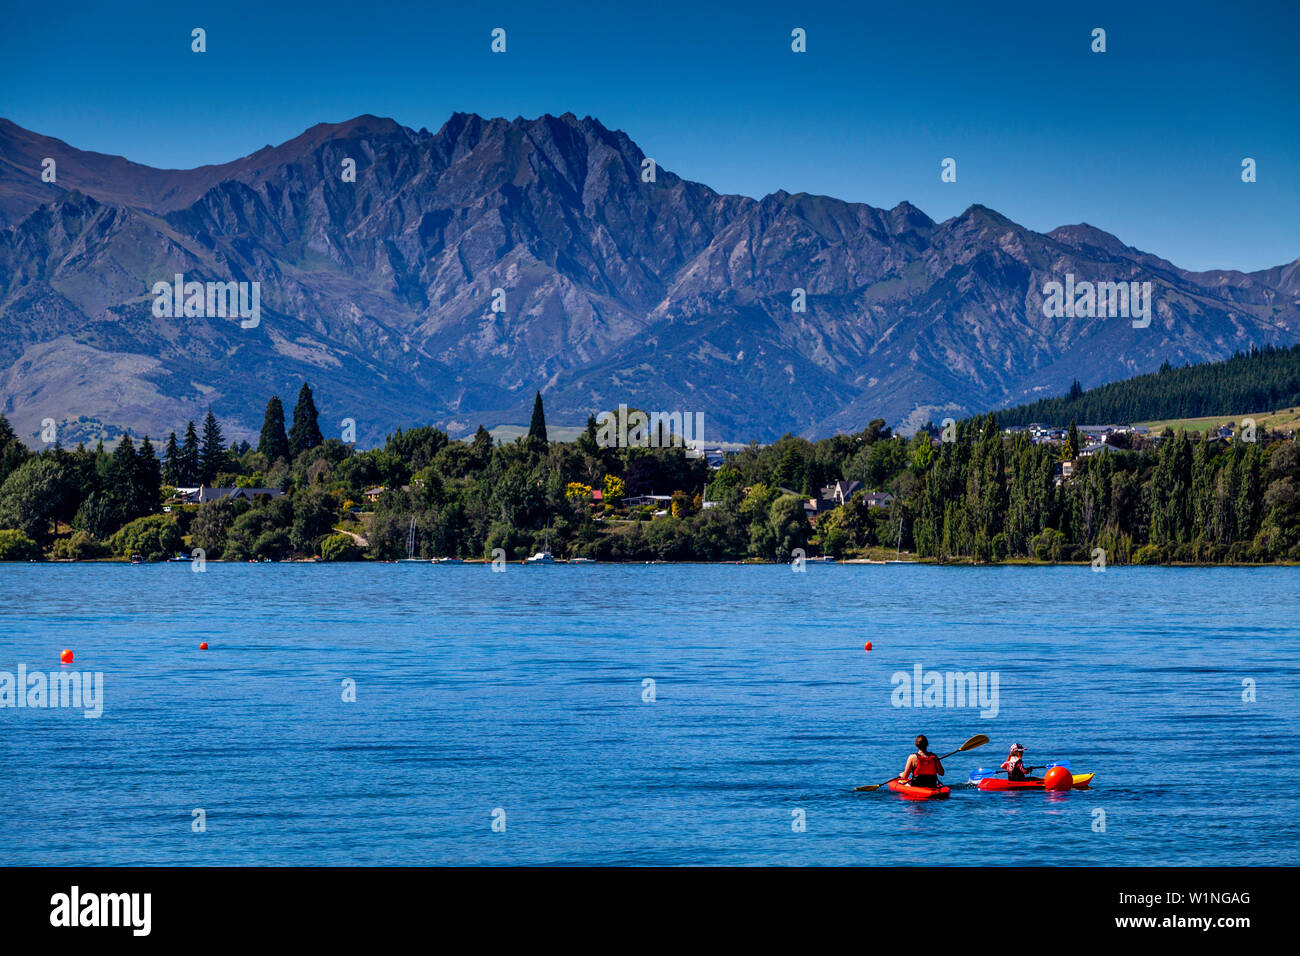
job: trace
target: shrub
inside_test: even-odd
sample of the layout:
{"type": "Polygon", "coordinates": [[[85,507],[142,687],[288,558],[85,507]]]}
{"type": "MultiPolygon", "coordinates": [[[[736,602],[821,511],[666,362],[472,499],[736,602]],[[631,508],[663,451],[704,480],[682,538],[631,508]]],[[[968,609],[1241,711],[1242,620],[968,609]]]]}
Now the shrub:
{"type": "Polygon", "coordinates": [[[21,531],[12,529],[0,529],[0,561],[25,561],[38,560],[41,556],[41,552],[37,542],[21,531]]]}
{"type": "Polygon", "coordinates": [[[362,556],[362,550],[353,540],[350,536],[342,533],[337,533],[326,536],[320,543],[320,555],[324,561],[353,561],[360,560],[362,556]]]}
{"type": "Polygon", "coordinates": [[[1161,563],[1162,559],[1161,549],[1157,546],[1153,544],[1148,544],[1139,548],[1134,555],[1132,563],[1136,565],[1156,565],[1161,563]]]}
{"type": "Polygon", "coordinates": [[[154,561],[163,560],[183,548],[183,540],[178,526],[173,518],[167,515],[153,515],[136,519],[123,527],[109,540],[109,545],[115,555],[128,556],[138,553],[147,560],[154,561]]]}
{"type": "Polygon", "coordinates": [[[50,551],[50,557],[55,559],[74,560],[90,560],[98,558],[107,557],[111,552],[108,544],[97,539],[86,531],[77,531],[68,537],[57,540],[50,551]]]}

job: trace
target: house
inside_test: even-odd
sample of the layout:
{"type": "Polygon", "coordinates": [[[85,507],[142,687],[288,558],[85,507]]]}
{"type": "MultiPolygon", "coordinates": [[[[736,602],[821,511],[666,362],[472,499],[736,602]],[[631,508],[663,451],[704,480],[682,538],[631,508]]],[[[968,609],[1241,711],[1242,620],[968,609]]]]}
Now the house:
{"type": "Polygon", "coordinates": [[[704,448],[703,453],[708,467],[712,470],[717,470],[721,468],[725,462],[725,452],[720,448],[704,448]]]}
{"type": "Polygon", "coordinates": [[[252,501],[261,498],[272,498],[280,496],[283,492],[277,488],[251,487],[217,487],[209,488],[202,485],[196,488],[176,488],[176,498],[179,502],[189,504],[200,504],[226,498],[252,501]]]}
{"type": "Polygon", "coordinates": [[[871,492],[865,494],[864,499],[869,508],[888,508],[894,499],[892,494],[885,492],[871,492]]]}
{"type": "Polygon", "coordinates": [[[648,506],[656,508],[666,508],[671,505],[672,499],[672,495],[641,495],[637,496],[624,497],[622,501],[625,506],[630,508],[648,506]]]}
{"type": "Polygon", "coordinates": [[[818,497],[814,499],[807,499],[804,504],[805,515],[812,521],[819,515],[847,503],[853,496],[857,492],[863,488],[862,482],[840,480],[831,485],[821,488],[818,497]]]}
{"type": "Polygon", "coordinates": [[[848,481],[840,480],[829,486],[823,487],[820,492],[820,501],[833,501],[832,507],[842,505],[848,502],[857,491],[863,488],[862,481],[848,481]]]}
{"type": "Polygon", "coordinates": [[[1117,450],[1116,446],[1103,441],[1089,444],[1079,451],[1079,457],[1088,457],[1101,452],[1109,452],[1117,450]]]}
{"type": "Polygon", "coordinates": [[[384,493],[387,489],[383,486],[377,486],[362,491],[362,497],[371,502],[377,501],[384,493]]]}

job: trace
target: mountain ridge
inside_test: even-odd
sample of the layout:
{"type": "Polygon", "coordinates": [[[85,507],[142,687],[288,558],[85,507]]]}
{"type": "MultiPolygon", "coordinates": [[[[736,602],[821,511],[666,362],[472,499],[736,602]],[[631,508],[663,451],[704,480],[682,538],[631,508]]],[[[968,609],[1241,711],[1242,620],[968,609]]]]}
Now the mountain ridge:
{"type": "Polygon", "coordinates": [[[227,163],[185,171],[159,170],[73,148],[0,119],[0,408],[29,436],[42,419],[98,421],[142,434],[214,408],[241,438],[256,433],[265,398],[311,378],[330,414],[355,418],[362,440],[374,441],[401,424],[431,423],[456,433],[525,419],[534,389],[542,389],[552,420],[572,423],[618,403],[704,412],[718,441],[857,429],[878,416],[902,427],[1062,391],[1075,377],[1090,385],[1182,361],[1221,358],[1240,348],[1300,341],[1300,262],[1253,272],[1188,272],[1084,222],[1036,234],[980,203],[941,223],[906,201],[887,209],[801,192],[776,191],[760,199],[722,194],[656,165],[654,183],[641,181],[645,155],[626,133],[571,113],[510,120],[456,112],[433,134],[370,114],[313,126],[290,140],[227,163]],[[1152,281],[1158,290],[1151,328],[1135,331],[1122,319],[1046,319],[1040,310],[1042,282],[1068,272],[1102,281],[1152,281]],[[218,318],[167,324],[149,313],[151,282],[180,273],[196,279],[262,282],[262,322],[252,331],[218,318]],[[40,183],[40,153],[57,158],[58,184],[40,183]],[[356,183],[339,176],[344,158],[356,161],[356,183]],[[806,290],[807,312],[792,311],[794,289],[806,290]],[[506,310],[492,312],[493,289],[504,289],[506,310]],[[71,380],[59,354],[87,369],[71,380]]]}

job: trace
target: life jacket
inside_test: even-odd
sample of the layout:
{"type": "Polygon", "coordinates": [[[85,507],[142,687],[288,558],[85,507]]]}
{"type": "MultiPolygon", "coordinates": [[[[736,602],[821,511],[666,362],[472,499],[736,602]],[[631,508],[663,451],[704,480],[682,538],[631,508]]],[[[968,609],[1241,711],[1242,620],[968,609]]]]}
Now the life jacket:
{"type": "Polygon", "coordinates": [[[1024,761],[1020,756],[1008,756],[1008,759],[1001,764],[1001,769],[1014,773],[1018,772],[1023,776],[1027,775],[1024,761]]]}
{"type": "Polygon", "coordinates": [[[925,754],[918,752],[916,765],[913,771],[913,776],[937,776],[939,763],[938,758],[931,754],[925,754]]]}

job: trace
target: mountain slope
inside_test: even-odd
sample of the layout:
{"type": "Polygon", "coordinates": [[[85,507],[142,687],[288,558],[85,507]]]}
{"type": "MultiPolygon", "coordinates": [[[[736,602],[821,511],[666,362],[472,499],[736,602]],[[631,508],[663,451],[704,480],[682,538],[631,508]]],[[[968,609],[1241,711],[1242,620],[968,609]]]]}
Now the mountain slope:
{"type": "Polygon", "coordinates": [[[457,433],[526,418],[533,391],[541,387],[553,422],[571,424],[618,404],[705,412],[708,439],[769,439],[787,430],[812,434],[854,429],[879,416],[903,427],[1060,392],[1075,378],[1089,386],[1176,363],[1222,358],[1239,349],[1300,341],[1300,265],[1255,272],[1188,273],[1084,223],[1037,234],[980,205],[940,224],[905,202],[890,211],[819,196],[778,192],[760,200],[724,195],[658,167],[653,182],[642,181],[644,154],[626,134],[571,114],[509,121],[455,113],[435,134],[372,116],[313,127],[291,141],[222,165],[163,171],[73,148],[0,120],[0,407],[28,437],[45,417],[159,433],[211,406],[241,438],[255,434],[268,395],[292,396],[304,377],[316,385],[327,421],[354,418],[363,444],[402,424],[433,423],[457,433]],[[1155,304],[1150,328],[1135,329],[1123,318],[1046,318],[1042,286],[1067,274],[1092,281],[1150,281],[1155,304]],[[262,316],[256,329],[225,318],[154,318],[151,286],[178,273],[195,280],[260,282],[262,316]],[[58,161],[57,184],[40,182],[40,162],[46,155],[58,161]],[[806,290],[806,312],[791,308],[795,289],[806,290]],[[341,175],[347,160],[356,164],[354,183],[341,175]]]}

